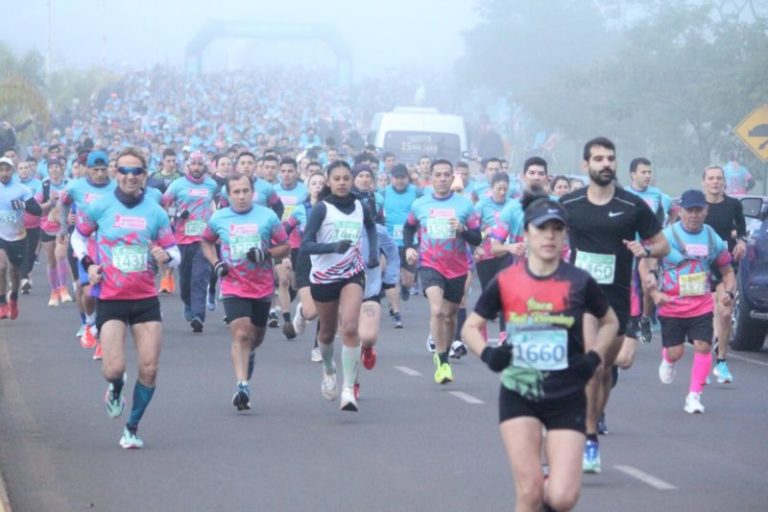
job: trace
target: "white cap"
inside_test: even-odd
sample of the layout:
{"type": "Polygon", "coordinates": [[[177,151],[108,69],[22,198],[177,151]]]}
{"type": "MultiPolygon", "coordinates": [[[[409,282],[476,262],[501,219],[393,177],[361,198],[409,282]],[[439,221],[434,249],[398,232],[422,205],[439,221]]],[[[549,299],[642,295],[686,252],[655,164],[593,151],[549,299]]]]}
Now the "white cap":
{"type": "Polygon", "coordinates": [[[13,162],[10,158],[6,157],[2,157],[1,159],[0,157],[0,164],[4,164],[8,165],[12,168],[15,168],[15,166],[13,162]]]}

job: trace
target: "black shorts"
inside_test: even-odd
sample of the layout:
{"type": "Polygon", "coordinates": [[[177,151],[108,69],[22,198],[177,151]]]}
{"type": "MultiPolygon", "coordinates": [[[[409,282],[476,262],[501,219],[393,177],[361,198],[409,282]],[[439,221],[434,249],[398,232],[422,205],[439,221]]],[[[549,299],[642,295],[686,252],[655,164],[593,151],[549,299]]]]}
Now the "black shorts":
{"type": "Polygon", "coordinates": [[[7,241],[0,238],[0,250],[2,250],[6,253],[8,260],[12,266],[19,267],[24,261],[27,249],[27,240],[26,238],[16,241],[7,241]]]}
{"type": "Polygon", "coordinates": [[[423,267],[419,269],[419,277],[422,287],[425,292],[429,287],[436,286],[440,287],[444,293],[444,299],[455,304],[461,304],[464,294],[467,275],[464,275],[453,278],[447,278],[437,271],[428,267],[423,267]]]}
{"type": "Polygon", "coordinates": [[[625,332],[626,337],[634,339],[640,339],[641,333],[640,324],[641,316],[634,316],[630,318],[625,332]]]}
{"type": "Polygon", "coordinates": [[[416,272],[415,266],[407,264],[407,260],[405,255],[406,249],[405,247],[398,247],[398,251],[401,263],[400,267],[405,270],[412,273],[416,272]]]}
{"type": "Polygon", "coordinates": [[[57,235],[50,235],[47,233],[41,230],[40,237],[40,241],[46,243],[44,242],[49,242],[57,240],[56,239],[57,235]]]}
{"type": "Polygon", "coordinates": [[[152,297],[144,299],[124,300],[105,300],[97,299],[96,312],[96,325],[99,330],[107,321],[114,320],[118,320],[128,325],[157,321],[162,321],[161,315],[160,304],[158,297],[152,297]]]}
{"type": "Polygon", "coordinates": [[[563,429],[574,430],[584,434],[586,430],[586,396],[584,392],[556,400],[531,401],[508,389],[502,385],[499,397],[499,423],[519,417],[529,416],[537,419],[549,430],[563,429]]]}
{"type": "Polygon", "coordinates": [[[618,319],[619,325],[618,336],[622,336],[626,334],[631,314],[631,305],[630,290],[628,289],[622,291],[621,289],[604,287],[603,290],[610,305],[614,311],[618,319]]]}
{"type": "Polygon", "coordinates": [[[225,314],[229,323],[238,318],[248,317],[254,326],[264,328],[267,323],[271,302],[270,297],[257,299],[226,296],[222,298],[225,314]]]}
{"type": "Polygon", "coordinates": [[[696,340],[712,343],[714,336],[713,317],[713,313],[706,314],[689,318],[665,317],[658,317],[661,325],[662,347],[668,347],[679,346],[687,341],[692,342],[696,340]]]}
{"type": "Polygon", "coordinates": [[[310,286],[311,295],[314,301],[323,303],[335,301],[339,299],[343,288],[349,284],[355,284],[361,286],[364,292],[365,288],[365,272],[363,271],[347,279],[333,283],[319,284],[311,283],[310,286]]]}
{"type": "Polygon", "coordinates": [[[297,290],[302,288],[309,287],[310,285],[311,259],[309,255],[302,251],[298,251],[293,269],[294,268],[295,283],[297,288],[297,290]]]}

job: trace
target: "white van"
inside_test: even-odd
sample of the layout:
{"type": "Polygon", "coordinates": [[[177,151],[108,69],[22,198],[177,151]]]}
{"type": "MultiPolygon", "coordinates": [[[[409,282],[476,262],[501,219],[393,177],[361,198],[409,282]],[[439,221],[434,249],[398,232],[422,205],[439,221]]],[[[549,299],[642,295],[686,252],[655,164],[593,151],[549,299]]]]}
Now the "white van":
{"type": "Polygon", "coordinates": [[[435,108],[405,107],[397,107],[391,112],[377,114],[374,119],[376,123],[373,129],[373,144],[383,152],[392,152],[400,163],[417,163],[420,156],[427,156],[432,159],[443,158],[455,163],[468,155],[468,146],[464,121],[461,116],[439,113],[435,108]]]}

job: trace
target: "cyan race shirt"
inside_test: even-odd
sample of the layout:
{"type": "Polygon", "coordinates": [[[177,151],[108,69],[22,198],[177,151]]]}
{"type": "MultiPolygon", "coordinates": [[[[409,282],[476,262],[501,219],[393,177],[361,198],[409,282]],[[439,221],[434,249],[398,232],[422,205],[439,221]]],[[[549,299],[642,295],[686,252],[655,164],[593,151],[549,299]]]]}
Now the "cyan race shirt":
{"type": "Polygon", "coordinates": [[[408,184],[405,190],[401,192],[397,191],[392,185],[388,185],[384,192],[383,204],[386,228],[389,235],[394,240],[398,247],[403,247],[403,228],[409,213],[411,205],[422,195],[421,190],[412,184],[408,184]]]}
{"type": "Polygon", "coordinates": [[[163,206],[175,206],[176,216],[174,224],[174,231],[178,245],[186,245],[199,242],[207,224],[213,213],[213,202],[217,192],[218,186],[212,178],[206,177],[199,181],[194,181],[186,176],[171,182],[163,196],[162,201],[163,206]],[[184,219],[179,215],[185,211],[189,212],[188,218],[184,219]]]}
{"type": "Polygon", "coordinates": [[[276,193],[280,199],[284,207],[283,215],[281,220],[285,221],[290,218],[293,211],[307,199],[308,195],[308,190],[305,184],[301,182],[297,182],[293,188],[289,189],[283,187],[282,183],[278,184],[275,188],[276,193]]]}

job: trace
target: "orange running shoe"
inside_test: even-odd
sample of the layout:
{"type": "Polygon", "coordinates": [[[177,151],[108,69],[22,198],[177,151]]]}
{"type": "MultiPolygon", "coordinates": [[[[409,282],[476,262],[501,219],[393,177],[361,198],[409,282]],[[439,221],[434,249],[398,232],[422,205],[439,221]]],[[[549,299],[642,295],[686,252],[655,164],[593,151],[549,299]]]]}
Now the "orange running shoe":
{"type": "Polygon", "coordinates": [[[0,304],[0,319],[6,319],[10,317],[10,312],[9,305],[7,304],[0,304]]]}
{"type": "Polygon", "coordinates": [[[361,353],[362,362],[364,367],[369,370],[373,369],[376,363],[376,352],[373,346],[369,347],[363,347],[361,353]]]}
{"type": "Polygon", "coordinates": [[[19,311],[18,302],[17,300],[10,300],[9,303],[9,316],[11,320],[13,320],[17,319],[19,315],[19,311]]]}
{"type": "Polygon", "coordinates": [[[170,273],[167,278],[167,285],[168,293],[174,293],[175,291],[175,281],[173,273],[170,273]]]}
{"type": "Polygon", "coordinates": [[[170,293],[168,286],[167,277],[162,277],[160,283],[159,290],[158,290],[160,294],[166,293],[170,293]]]}
{"type": "Polygon", "coordinates": [[[98,342],[97,341],[95,352],[94,350],[93,357],[92,355],[93,360],[102,360],[103,356],[102,348],[100,343],[98,342]]]}
{"type": "Polygon", "coordinates": [[[73,302],[73,299],[70,294],[67,288],[68,287],[61,287],[58,293],[59,299],[62,304],[69,302],[73,302]]]}
{"type": "Polygon", "coordinates": [[[48,304],[49,307],[58,307],[60,304],[60,297],[58,292],[56,291],[52,291],[50,297],[48,304]]]}
{"type": "MultiPolygon", "coordinates": [[[[92,349],[98,345],[98,341],[94,333],[95,327],[93,326],[87,325],[85,329],[83,334],[80,339],[81,346],[85,349],[92,349]]],[[[100,348],[98,350],[100,353],[100,348]]]]}

